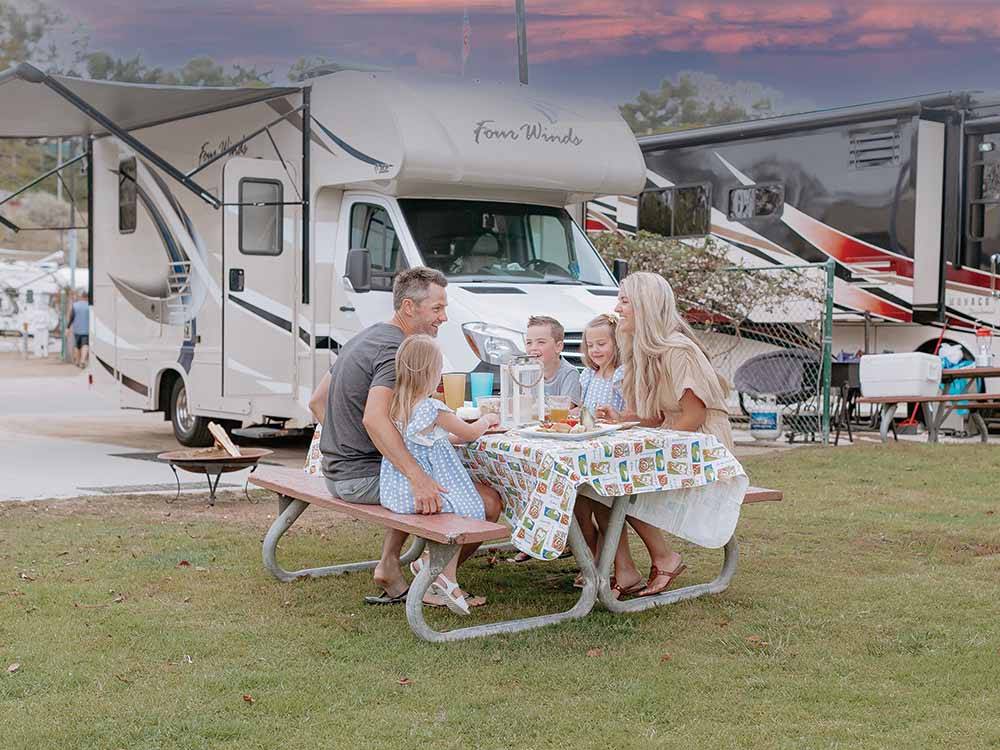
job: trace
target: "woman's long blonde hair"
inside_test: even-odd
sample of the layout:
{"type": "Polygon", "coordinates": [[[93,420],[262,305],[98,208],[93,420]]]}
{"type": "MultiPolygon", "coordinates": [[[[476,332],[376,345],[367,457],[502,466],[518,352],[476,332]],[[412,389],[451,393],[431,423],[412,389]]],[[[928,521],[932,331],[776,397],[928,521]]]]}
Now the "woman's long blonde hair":
{"type": "MultiPolygon", "coordinates": [[[[621,285],[621,292],[628,297],[634,311],[634,332],[625,334],[618,326],[618,343],[624,369],[622,392],[627,405],[634,407],[638,415],[645,419],[663,417],[664,405],[673,402],[674,396],[670,374],[667,368],[665,354],[672,348],[683,348],[701,352],[710,363],[710,357],[698,340],[696,334],[679,312],[672,288],[662,276],[648,272],[637,272],[627,275],[621,285]]],[[[729,383],[716,372],[724,396],[729,392],[729,383]]]]}
{"type": "Polygon", "coordinates": [[[417,404],[435,391],[440,380],[443,367],[443,358],[440,350],[433,338],[423,334],[417,334],[406,338],[397,351],[395,359],[396,380],[389,413],[391,418],[403,433],[417,404]]]}

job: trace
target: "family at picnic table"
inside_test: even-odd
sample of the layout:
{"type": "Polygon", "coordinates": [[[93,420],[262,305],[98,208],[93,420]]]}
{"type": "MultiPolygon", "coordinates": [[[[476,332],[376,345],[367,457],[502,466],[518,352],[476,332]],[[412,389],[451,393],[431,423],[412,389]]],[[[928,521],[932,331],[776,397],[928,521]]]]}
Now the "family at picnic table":
{"type": "MultiPolygon", "coordinates": [[[[442,377],[443,356],[435,340],[439,327],[447,321],[447,278],[439,271],[421,266],[398,273],[393,284],[393,319],[361,331],[343,349],[310,398],[310,409],[320,425],[321,470],[330,493],[350,503],[379,504],[397,513],[449,513],[496,522],[504,507],[498,490],[471,478],[454,446],[477,440],[500,421],[497,414],[485,413],[474,422],[466,422],[433,396],[442,377]]],[[[583,374],[562,358],[564,329],[556,319],[538,314],[527,319],[526,353],[542,363],[545,396],[563,396],[607,422],[633,422],[642,426],[711,434],[731,452],[733,443],[726,405],[729,384],[715,369],[679,310],[669,283],[657,274],[637,271],[621,282],[614,315],[599,315],[585,327],[581,347],[583,374]]],[[[630,516],[629,522],[648,550],[652,564],[648,576],[642,576],[630,554],[627,531],[623,531],[616,552],[611,587],[615,597],[655,595],[665,591],[687,567],[659,528],[630,516]]],[[[364,599],[369,604],[404,603],[409,588],[399,561],[406,533],[388,529],[373,579],[382,593],[364,599]]],[[[487,601],[459,587],[457,568],[476,551],[478,543],[463,546],[432,585],[423,601],[463,614],[487,601]]],[[[574,507],[575,519],[594,556],[610,517],[610,508],[584,485],[574,507]]],[[[409,565],[414,576],[427,563],[426,555],[409,565]]],[[[509,560],[521,563],[531,558],[522,551],[509,560]]]]}

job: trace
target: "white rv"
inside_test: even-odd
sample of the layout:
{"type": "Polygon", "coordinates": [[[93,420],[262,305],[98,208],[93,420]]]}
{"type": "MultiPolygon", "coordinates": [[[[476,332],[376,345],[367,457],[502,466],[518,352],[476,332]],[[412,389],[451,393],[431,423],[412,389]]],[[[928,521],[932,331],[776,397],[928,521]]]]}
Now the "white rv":
{"type": "Polygon", "coordinates": [[[208,442],[207,420],[295,428],[311,424],[307,398],[340,349],[356,332],[392,315],[391,288],[395,272],[420,264],[440,269],[449,277],[449,320],[439,335],[449,371],[469,372],[494,367],[504,353],[523,348],[523,330],[529,314],[550,314],[564,322],[569,357],[578,356],[579,333],[590,318],[613,307],[617,283],[567,209],[597,195],[638,193],[646,180],[642,155],[628,127],[613,108],[504,85],[419,79],[388,72],[337,70],[296,89],[193,89],[112,84],[52,77],[23,64],[0,76],[0,135],[87,135],[91,201],[92,293],[91,366],[98,384],[117,391],[121,407],[165,412],[179,441],[190,446],[208,442]]]}

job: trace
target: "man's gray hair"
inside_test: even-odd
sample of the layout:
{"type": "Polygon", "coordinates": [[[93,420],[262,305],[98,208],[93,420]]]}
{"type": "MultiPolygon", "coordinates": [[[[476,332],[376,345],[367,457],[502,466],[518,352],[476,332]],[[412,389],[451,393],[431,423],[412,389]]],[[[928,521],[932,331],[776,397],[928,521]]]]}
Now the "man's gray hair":
{"type": "Polygon", "coordinates": [[[418,304],[426,299],[431,285],[436,285],[446,289],[448,282],[443,272],[427,267],[420,266],[403,271],[396,275],[393,287],[393,303],[395,312],[400,310],[404,300],[409,299],[418,304]]]}

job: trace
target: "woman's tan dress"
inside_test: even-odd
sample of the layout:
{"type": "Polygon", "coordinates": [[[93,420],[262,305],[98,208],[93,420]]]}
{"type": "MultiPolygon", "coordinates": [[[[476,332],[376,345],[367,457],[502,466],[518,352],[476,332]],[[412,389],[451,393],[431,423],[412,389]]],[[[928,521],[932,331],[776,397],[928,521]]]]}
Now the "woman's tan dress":
{"type": "Polygon", "coordinates": [[[671,347],[663,354],[670,383],[669,391],[673,401],[662,405],[668,428],[681,415],[680,400],[685,390],[691,390],[705,405],[707,411],[703,425],[695,431],[711,434],[721,441],[731,453],[734,449],[734,442],[726,404],[727,389],[701,349],[685,336],[677,334],[671,339],[678,344],[671,347]]]}

